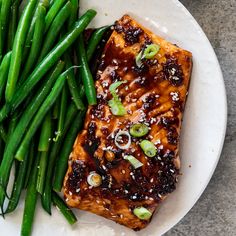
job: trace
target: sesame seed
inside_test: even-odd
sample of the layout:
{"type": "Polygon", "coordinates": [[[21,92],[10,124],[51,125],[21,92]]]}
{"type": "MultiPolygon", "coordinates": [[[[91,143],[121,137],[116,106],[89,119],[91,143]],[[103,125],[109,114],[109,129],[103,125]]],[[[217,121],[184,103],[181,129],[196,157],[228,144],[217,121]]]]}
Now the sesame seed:
{"type": "Polygon", "coordinates": [[[171,92],[170,95],[172,96],[172,100],[175,101],[179,101],[180,97],[179,99],[179,95],[178,92],[171,92]]]}
{"type": "Polygon", "coordinates": [[[179,77],[175,76],[173,76],[172,79],[176,81],[180,80],[179,79],[179,77]]]}
{"type": "Polygon", "coordinates": [[[153,143],[156,145],[161,143],[160,139],[159,138],[156,142],[153,143]]]}
{"type": "Polygon", "coordinates": [[[131,151],[133,154],[135,152],[135,148],[132,148],[131,151]]]}
{"type": "Polygon", "coordinates": [[[102,168],[105,170],[107,170],[106,166],[102,165],[102,168]]]}

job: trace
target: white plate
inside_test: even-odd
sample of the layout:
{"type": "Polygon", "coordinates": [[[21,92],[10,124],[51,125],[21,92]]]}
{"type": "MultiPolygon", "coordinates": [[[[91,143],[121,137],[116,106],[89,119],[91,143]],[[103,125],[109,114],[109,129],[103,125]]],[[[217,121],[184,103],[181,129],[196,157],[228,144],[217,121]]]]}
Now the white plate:
{"type": "MultiPolygon", "coordinates": [[[[126,13],[130,14],[141,23],[156,33],[186,49],[193,53],[194,63],[191,84],[184,119],[183,127],[181,137],[181,145],[182,175],[176,190],[163,204],[158,212],[153,219],[151,224],[145,229],[137,233],[124,227],[102,218],[86,212],[76,211],[78,218],[78,223],[72,227],[67,224],[62,216],[54,209],[52,217],[48,216],[38,205],[33,233],[34,236],[49,236],[53,235],[62,236],[87,236],[100,235],[105,236],[126,235],[130,236],[139,235],[151,235],[155,236],[162,235],[177,223],[191,209],[206,187],[216,167],[221,151],[225,135],[227,110],[225,89],[220,67],[214,52],[208,40],[198,24],[186,9],[176,0],[147,0],[143,1],[131,0],[81,0],[82,8],[82,12],[89,8],[93,8],[97,10],[98,14],[93,26],[99,26],[112,23],[126,13]]],[[[0,219],[1,236],[10,236],[19,235],[23,206],[23,200],[18,210],[4,220],[0,219]]]]}

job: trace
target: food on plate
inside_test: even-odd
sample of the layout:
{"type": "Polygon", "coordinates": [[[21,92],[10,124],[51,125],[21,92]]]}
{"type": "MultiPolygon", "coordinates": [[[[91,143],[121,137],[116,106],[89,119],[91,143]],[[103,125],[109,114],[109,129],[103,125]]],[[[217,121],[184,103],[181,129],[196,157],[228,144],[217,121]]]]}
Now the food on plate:
{"type": "Polygon", "coordinates": [[[125,15],[115,23],[113,32],[105,46],[98,68],[96,79],[97,105],[89,106],[85,120],[84,129],[79,133],[70,156],[68,169],[64,182],[64,193],[66,202],[69,206],[92,212],[126,226],[135,230],[143,229],[149,224],[156,209],[167,196],[175,190],[180,168],[179,147],[179,141],[181,125],[189,85],[192,66],[192,54],[172,44],[157,36],[142,26],[129,16],[125,15]]]}

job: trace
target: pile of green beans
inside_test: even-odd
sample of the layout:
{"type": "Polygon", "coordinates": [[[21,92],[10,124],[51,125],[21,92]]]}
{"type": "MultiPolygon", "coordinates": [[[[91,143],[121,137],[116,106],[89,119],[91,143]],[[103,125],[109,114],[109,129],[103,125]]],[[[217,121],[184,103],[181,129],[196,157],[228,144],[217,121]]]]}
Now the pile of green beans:
{"type": "Polygon", "coordinates": [[[2,216],[9,213],[13,214],[18,205],[22,192],[26,188],[25,204],[21,232],[22,236],[31,235],[36,207],[37,200],[41,199],[42,208],[49,214],[53,213],[51,209],[54,204],[64,216],[70,225],[78,221],[73,213],[57,193],[61,191],[63,181],[67,168],[68,158],[77,135],[83,125],[83,121],[87,106],[96,105],[97,101],[93,77],[90,68],[90,62],[105,33],[110,28],[106,26],[94,30],[88,42],[84,43],[83,34],[89,24],[96,15],[96,11],[90,9],[79,17],[79,0],[57,0],[53,1],[45,0],[0,0],[0,212],[2,216]],[[13,168],[15,169],[14,182],[11,194],[7,195],[8,182],[13,168]]]}

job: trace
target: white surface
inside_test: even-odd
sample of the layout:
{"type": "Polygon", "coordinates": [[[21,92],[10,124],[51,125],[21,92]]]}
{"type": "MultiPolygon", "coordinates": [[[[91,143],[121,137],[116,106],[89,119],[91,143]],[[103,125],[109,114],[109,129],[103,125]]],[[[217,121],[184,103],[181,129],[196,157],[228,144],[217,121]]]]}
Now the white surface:
{"type": "MultiPolygon", "coordinates": [[[[213,50],[209,42],[199,26],[186,9],[176,0],[147,0],[143,1],[131,0],[81,0],[82,10],[89,8],[93,8],[98,11],[98,15],[95,21],[95,26],[99,26],[112,23],[126,13],[128,13],[135,17],[138,21],[158,34],[186,49],[193,53],[194,63],[191,84],[184,119],[183,127],[181,137],[181,150],[180,154],[182,162],[182,166],[181,171],[183,174],[180,179],[176,191],[170,195],[166,201],[164,202],[148,227],[140,232],[134,232],[124,227],[102,218],[86,212],[76,211],[78,218],[78,222],[74,227],[69,226],[62,216],[54,210],[52,217],[46,215],[39,205],[37,210],[33,234],[35,236],[49,236],[53,235],[62,236],[72,236],[76,235],[85,236],[118,236],[123,235],[132,236],[136,235],[157,236],[161,235],[175,225],[192,207],[198,199],[207,185],[213,173],[219,159],[225,135],[227,109],[224,83],[217,59],[213,50]]],[[[1,236],[11,236],[20,235],[20,228],[23,206],[23,200],[21,205],[16,212],[8,216],[5,221],[0,219],[1,236]]]]}

